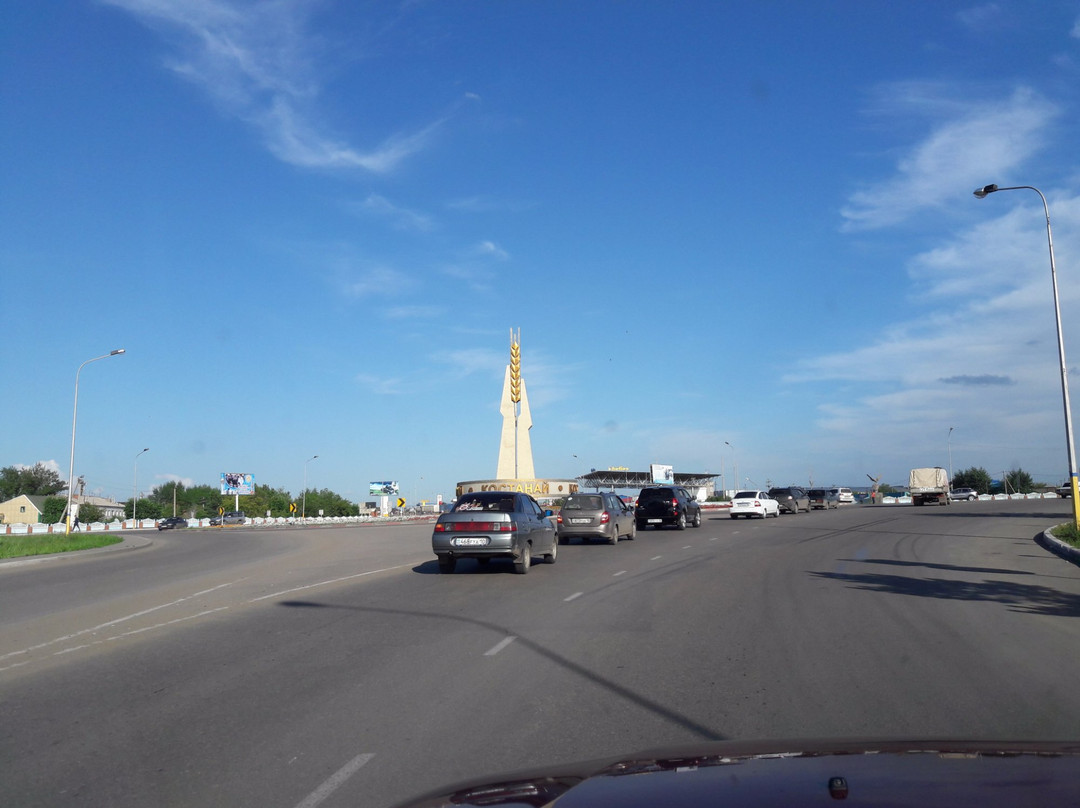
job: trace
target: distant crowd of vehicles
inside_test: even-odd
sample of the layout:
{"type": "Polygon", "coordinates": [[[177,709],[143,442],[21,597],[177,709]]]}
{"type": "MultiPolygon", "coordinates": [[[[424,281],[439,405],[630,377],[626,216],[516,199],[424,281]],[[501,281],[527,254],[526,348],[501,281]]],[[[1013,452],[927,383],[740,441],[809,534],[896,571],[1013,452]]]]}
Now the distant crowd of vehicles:
{"type": "MultiPolygon", "coordinates": [[[[577,492],[567,497],[557,515],[551,510],[544,510],[529,494],[494,491],[465,493],[434,523],[432,545],[441,573],[452,573],[460,559],[474,559],[483,566],[495,558],[511,559],[517,574],[527,574],[534,558],[542,558],[545,563],[556,563],[559,545],[575,540],[618,544],[620,539],[634,540],[640,530],[669,527],[679,530],[702,525],[702,506],[686,488],[678,485],[659,485],[642,488],[633,505],[612,492],[577,492]]],[[[805,490],[797,487],[737,491],[731,502],[730,518],[777,517],[782,509],[793,513],[837,506],[840,502],[854,502],[851,489],[842,488],[805,490]]]]}

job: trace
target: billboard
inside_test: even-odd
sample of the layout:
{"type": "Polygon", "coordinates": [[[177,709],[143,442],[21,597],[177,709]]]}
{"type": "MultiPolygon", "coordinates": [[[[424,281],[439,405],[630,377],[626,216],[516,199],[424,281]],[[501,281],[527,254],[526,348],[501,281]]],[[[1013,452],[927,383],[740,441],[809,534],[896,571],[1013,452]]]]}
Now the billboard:
{"type": "Polygon", "coordinates": [[[669,484],[673,483],[673,467],[670,465],[650,464],[650,475],[654,484],[669,484]]]}
{"type": "Polygon", "coordinates": [[[237,473],[226,473],[221,473],[220,488],[221,495],[250,495],[254,493],[255,487],[255,482],[253,474],[237,473]]]}
{"type": "Polygon", "coordinates": [[[379,482],[369,482],[369,496],[396,496],[399,492],[399,486],[397,481],[383,481],[379,482]]]}

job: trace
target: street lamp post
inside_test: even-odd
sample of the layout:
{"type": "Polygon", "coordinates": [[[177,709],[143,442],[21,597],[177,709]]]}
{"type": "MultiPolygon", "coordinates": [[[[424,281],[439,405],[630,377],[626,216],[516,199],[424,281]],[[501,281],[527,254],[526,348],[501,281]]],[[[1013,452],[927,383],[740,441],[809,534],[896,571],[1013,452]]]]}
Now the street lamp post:
{"type": "Polygon", "coordinates": [[[135,456],[134,463],[133,501],[133,513],[132,517],[133,523],[133,527],[137,526],[137,461],[139,457],[142,454],[149,451],[149,447],[145,448],[135,456]]]}
{"type": "Polygon", "coordinates": [[[727,441],[723,442],[732,449],[734,478],[736,485],[736,489],[738,489],[739,477],[736,455],[735,454],[735,447],[727,441]]]}
{"type": "Polygon", "coordinates": [[[307,478],[307,466],[310,461],[318,458],[318,455],[316,455],[305,461],[304,468],[304,488],[302,498],[302,519],[306,519],[306,500],[307,478]]]}
{"type": "Polygon", "coordinates": [[[1060,371],[1065,422],[1065,428],[1074,523],[1075,528],[1080,530],[1080,508],[1077,467],[1072,428],[1071,408],[1068,387],[1067,368],[1063,337],[1058,289],[1050,219],[1047,201],[1042,192],[1034,186],[1017,186],[1000,188],[994,183],[973,191],[975,196],[981,199],[994,192],[1027,189],[1037,193],[1043,203],[1046,224],[1056,323],[1060,371]]]}
{"type": "Polygon", "coordinates": [[[70,533],[72,516],[71,518],[74,472],[74,456],[77,414],[79,378],[83,367],[87,364],[117,355],[124,354],[126,349],[116,349],[107,354],[87,360],[80,365],[76,374],[72,429],[71,448],[69,467],[68,492],[66,514],[66,535],[70,533]]]}
{"type": "Polygon", "coordinates": [[[953,481],[953,468],[951,450],[951,435],[955,428],[950,426],[947,438],[948,446],[949,474],[949,483],[951,488],[953,481]]]}

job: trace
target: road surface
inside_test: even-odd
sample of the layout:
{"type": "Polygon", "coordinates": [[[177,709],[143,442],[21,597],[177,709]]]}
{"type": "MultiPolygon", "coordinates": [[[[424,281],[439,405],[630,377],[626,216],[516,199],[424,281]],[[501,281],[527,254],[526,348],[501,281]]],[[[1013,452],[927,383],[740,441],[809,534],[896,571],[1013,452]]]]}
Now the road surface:
{"type": "Polygon", "coordinates": [[[509,564],[462,562],[453,575],[440,575],[430,549],[430,525],[282,530],[181,531],[156,535],[150,549],[0,568],[0,805],[380,807],[464,777],[705,739],[883,736],[1076,740],[1080,733],[1080,688],[1075,687],[1080,630],[1080,570],[1034,544],[1033,535],[1069,516],[1067,500],[956,503],[946,508],[859,506],[751,521],[709,515],[700,529],[644,531],[631,543],[560,546],[558,561],[515,576],[509,564]]]}

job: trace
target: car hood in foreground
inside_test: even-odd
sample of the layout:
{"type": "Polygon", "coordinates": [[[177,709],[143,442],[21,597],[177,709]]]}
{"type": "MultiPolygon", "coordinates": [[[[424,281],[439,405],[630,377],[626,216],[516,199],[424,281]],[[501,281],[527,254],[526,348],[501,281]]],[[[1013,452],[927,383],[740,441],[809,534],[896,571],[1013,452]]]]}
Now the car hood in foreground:
{"type": "Polygon", "coordinates": [[[725,742],[658,750],[622,758],[591,761],[464,783],[400,804],[399,808],[435,808],[439,806],[552,806],[556,808],[655,808],[692,808],[723,805],[750,806],[830,805],[841,799],[860,806],[1033,806],[1074,804],[1080,791],[1080,742],[886,741],[843,741],[725,742]]]}

